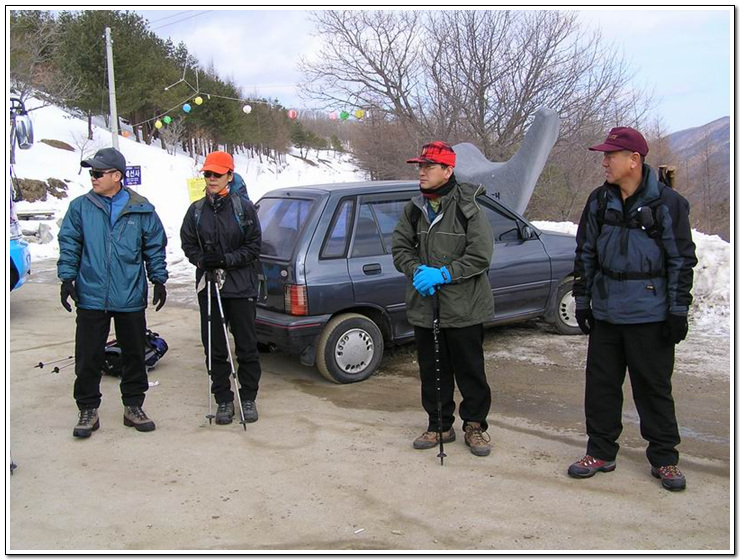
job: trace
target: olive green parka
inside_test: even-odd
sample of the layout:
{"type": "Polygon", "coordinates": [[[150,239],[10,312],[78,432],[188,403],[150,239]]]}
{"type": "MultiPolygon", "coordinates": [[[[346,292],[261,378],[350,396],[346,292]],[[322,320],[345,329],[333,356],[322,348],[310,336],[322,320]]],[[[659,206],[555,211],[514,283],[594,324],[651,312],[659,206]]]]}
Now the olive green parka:
{"type": "Polygon", "coordinates": [[[465,183],[456,183],[452,190],[441,199],[441,208],[434,221],[430,224],[424,198],[420,193],[406,205],[393,233],[392,252],[396,269],[406,275],[409,280],[406,291],[406,310],[409,323],[415,326],[431,328],[433,319],[432,296],[422,297],[413,286],[414,271],[422,264],[432,267],[446,266],[451,275],[451,283],[435,287],[439,294],[440,328],[459,328],[483,323],[492,319],[494,308],[493,298],[487,274],[492,259],[494,245],[490,226],[486,217],[474,198],[485,193],[484,187],[465,183]],[[467,226],[461,223],[457,216],[457,206],[467,219],[467,226]]]}

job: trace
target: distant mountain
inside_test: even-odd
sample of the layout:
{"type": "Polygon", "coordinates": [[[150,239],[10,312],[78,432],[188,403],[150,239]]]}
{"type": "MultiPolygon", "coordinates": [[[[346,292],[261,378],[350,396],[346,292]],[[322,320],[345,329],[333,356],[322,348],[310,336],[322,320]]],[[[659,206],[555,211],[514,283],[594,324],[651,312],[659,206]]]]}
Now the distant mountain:
{"type": "Polygon", "coordinates": [[[706,233],[716,234],[728,241],[730,237],[730,117],[723,117],[705,125],[676,132],[665,137],[677,169],[677,189],[691,202],[691,216],[692,226],[706,233]]]}

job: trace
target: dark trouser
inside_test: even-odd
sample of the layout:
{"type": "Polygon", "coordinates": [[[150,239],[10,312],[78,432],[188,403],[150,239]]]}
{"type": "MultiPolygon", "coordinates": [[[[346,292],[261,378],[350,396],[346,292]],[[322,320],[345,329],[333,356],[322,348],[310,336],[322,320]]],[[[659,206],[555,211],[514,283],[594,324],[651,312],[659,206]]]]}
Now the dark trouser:
{"type": "Polygon", "coordinates": [[[585,409],[588,440],[587,453],[599,459],[610,461],[615,460],[619,447],[617,440],[623,428],[621,421],[625,370],[629,372],[635,404],[640,418],[640,428],[642,437],[649,442],[646,454],[651,465],[655,467],[678,464],[678,455],[676,448],[680,441],[672,392],[671,378],[673,370],[675,346],[663,337],[664,322],[626,325],[616,325],[596,320],[589,339],[586,373],[585,409]]]}
{"type": "MultiPolygon", "coordinates": [[[[474,325],[469,327],[440,329],[439,338],[440,360],[440,387],[442,431],[449,431],[455,420],[454,390],[456,381],[462,396],[459,412],[463,422],[463,429],[468,422],[479,422],[485,430],[488,426],[486,418],[491,406],[491,391],[486,379],[483,349],[483,325],[474,325]]],[[[428,328],[415,327],[415,333],[421,382],[421,396],[423,406],[429,417],[428,431],[438,431],[437,391],[435,355],[433,330],[428,328]]]]}
{"type": "MultiPolygon", "coordinates": [[[[223,311],[228,326],[234,338],[238,365],[237,373],[240,387],[239,391],[242,400],[256,400],[261,372],[255,327],[256,305],[254,299],[242,298],[222,298],[223,311]]],[[[231,372],[223,326],[215,290],[211,297],[211,377],[212,383],[211,390],[217,403],[234,402],[234,394],[231,388],[230,376],[231,372]]],[[[208,330],[207,295],[204,289],[199,295],[199,303],[201,315],[201,335],[206,357],[206,366],[208,362],[208,330]]]]}
{"type": "Polygon", "coordinates": [[[74,397],[79,409],[98,408],[101,402],[100,384],[105,356],[105,347],[109,335],[111,318],[115,321],[116,339],[121,349],[122,374],[120,384],[122,401],[125,406],[143,406],[148,385],[148,379],[145,362],[145,344],[146,322],[144,310],[133,312],[110,312],[77,308],[75,354],[75,372],[74,397]]]}

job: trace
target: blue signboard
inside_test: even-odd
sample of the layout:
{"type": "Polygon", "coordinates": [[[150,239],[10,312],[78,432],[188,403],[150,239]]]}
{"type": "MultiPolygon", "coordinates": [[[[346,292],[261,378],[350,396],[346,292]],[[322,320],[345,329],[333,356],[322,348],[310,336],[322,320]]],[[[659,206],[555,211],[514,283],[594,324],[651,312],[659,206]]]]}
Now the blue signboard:
{"type": "Polygon", "coordinates": [[[126,171],[124,183],[126,186],[141,185],[141,166],[127,166],[126,171]]]}

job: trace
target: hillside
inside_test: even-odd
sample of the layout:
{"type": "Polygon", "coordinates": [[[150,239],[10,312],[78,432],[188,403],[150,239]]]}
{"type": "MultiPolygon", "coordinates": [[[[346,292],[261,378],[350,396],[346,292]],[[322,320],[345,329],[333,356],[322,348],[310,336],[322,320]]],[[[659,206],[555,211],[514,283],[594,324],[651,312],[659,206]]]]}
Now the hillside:
{"type": "Polygon", "coordinates": [[[666,137],[669,149],[673,155],[672,159],[677,168],[677,189],[691,202],[692,212],[692,225],[703,232],[716,234],[728,241],[730,234],[730,117],[724,117],[705,125],[672,133],[666,137]]]}
{"type": "MultiPolygon", "coordinates": [[[[29,150],[16,150],[15,177],[36,188],[23,190],[26,199],[14,205],[18,213],[50,212],[54,217],[50,220],[22,220],[23,234],[31,243],[32,259],[56,258],[58,254],[57,236],[60,221],[72,199],[89,191],[91,187],[88,172],[80,167],[80,160],[92,156],[98,149],[112,145],[110,132],[103,128],[95,127],[94,140],[82,148],[87,129],[87,122],[55,106],[47,106],[31,112],[36,142],[29,150]]],[[[119,137],[119,148],[127,160],[127,165],[141,167],[141,185],[132,187],[152,202],[161,218],[168,238],[167,259],[171,275],[192,275],[191,265],[184,259],[179,240],[179,229],[190,202],[188,180],[199,177],[204,157],[195,160],[182,152],[172,156],[155,143],[150,146],[129,138],[119,137]]],[[[280,187],[359,180],[364,180],[364,174],[357,170],[350,156],[329,150],[318,152],[312,149],[305,160],[291,153],[284,164],[267,158],[251,157],[244,153],[235,154],[236,171],[245,179],[250,198],[256,201],[266,192],[280,187]]]]}

